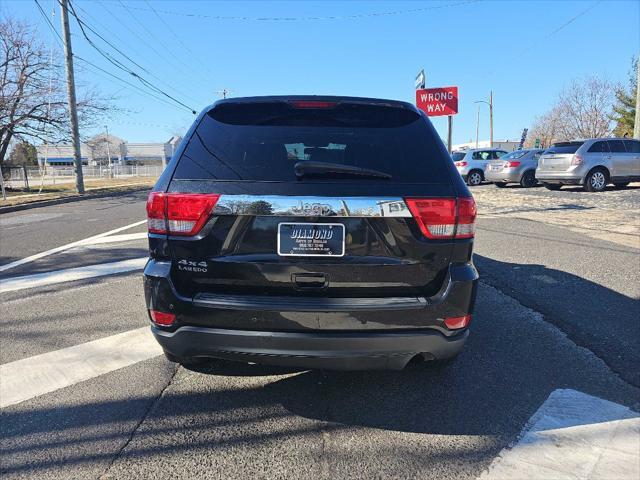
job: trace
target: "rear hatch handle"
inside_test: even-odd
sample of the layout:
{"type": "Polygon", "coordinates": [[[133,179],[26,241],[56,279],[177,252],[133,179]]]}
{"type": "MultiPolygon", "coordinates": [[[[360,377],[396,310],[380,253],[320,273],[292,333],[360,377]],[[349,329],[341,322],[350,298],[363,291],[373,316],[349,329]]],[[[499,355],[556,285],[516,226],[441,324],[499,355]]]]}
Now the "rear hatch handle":
{"type": "Polygon", "coordinates": [[[302,289],[306,290],[311,289],[324,289],[328,287],[328,280],[326,275],[321,273],[293,273],[291,276],[292,281],[295,285],[297,289],[302,289]]]}

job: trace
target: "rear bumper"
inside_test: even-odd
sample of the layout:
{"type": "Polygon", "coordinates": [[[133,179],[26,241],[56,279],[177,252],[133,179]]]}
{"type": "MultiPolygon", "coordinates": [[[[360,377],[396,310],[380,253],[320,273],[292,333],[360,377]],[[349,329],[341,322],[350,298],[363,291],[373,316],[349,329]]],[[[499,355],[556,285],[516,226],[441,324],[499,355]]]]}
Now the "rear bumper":
{"type": "Polygon", "coordinates": [[[274,365],[339,370],[401,370],[415,355],[424,354],[427,359],[441,359],[453,357],[461,351],[468,336],[468,329],[449,339],[438,332],[367,333],[361,332],[302,333],[232,330],[186,326],[169,333],[152,326],[153,334],[163,349],[175,355],[185,357],[212,357],[274,365]]]}
{"type": "Polygon", "coordinates": [[[516,183],[520,182],[521,177],[524,172],[518,171],[501,171],[495,172],[488,170],[484,172],[485,178],[488,182],[495,182],[516,183]]]}
{"type": "Polygon", "coordinates": [[[566,171],[543,170],[537,169],[536,172],[536,178],[540,181],[546,183],[569,184],[581,184],[587,172],[582,170],[584,170],[583,165],[574,167],[570,170],[566,171]]]}
{"type": "Polygon", "coordinates": [[[188,298],[178,295],[171,281],[171,263],[150,260],[145,268],[144,280],[147,308],[176,314],[176,324],[170,328],[152,326],[156,339],[166,351],[176,356],[215,357],[299,367],[337,369],[402,369],[410,359],[420,354],[429,359],[441,359],[454,356],[461,350],[468,335],[467,331],[449,330],[444,324],[444,318],[462,316],[473,313],[478,275],[472,263],[453,264],[440,291],[431,297],[347,298],[303,297],[281,297],[250,295],[201,294],[188,298]]]}

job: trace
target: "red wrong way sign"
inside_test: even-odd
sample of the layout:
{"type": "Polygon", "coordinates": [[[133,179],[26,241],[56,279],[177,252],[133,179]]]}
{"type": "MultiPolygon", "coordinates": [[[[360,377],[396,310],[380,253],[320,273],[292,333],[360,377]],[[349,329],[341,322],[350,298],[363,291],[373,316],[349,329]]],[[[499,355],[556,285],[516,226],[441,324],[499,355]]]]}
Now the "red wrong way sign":
{"type": "Polygon", "coordinates": [[[416,106],[423,111],[429,116],[443,116],[454,115],[458,113],[458,87],[442,87],[438,88],[429,88],[416,90],[416,106]]]}

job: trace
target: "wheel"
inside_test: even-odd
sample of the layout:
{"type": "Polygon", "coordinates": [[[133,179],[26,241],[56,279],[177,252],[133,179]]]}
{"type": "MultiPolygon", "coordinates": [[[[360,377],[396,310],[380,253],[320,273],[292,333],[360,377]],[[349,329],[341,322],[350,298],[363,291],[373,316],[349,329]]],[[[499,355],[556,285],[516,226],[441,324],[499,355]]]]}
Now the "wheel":
{"type": "Polygon", "coordinates": [[[533,170],[529,170],[524,173],[520,181],[520,185],[524,188],[529,188],[534,187],[537,183],[537,181],[535,177],[535,171],[533,170]]]}
{"type": "Polygon", "coordinates": [[[543,184],[546,189],[553,191],[557,191],[561,189],[563,185],[559,184],[553,184],[545,183],[543,184]]]}
{"type": "Polygon", "coordinates": [[[624,189],[628,186],[630,182],[616,182],[618,183],[614,183],[614,187],[617,189],[624,189]]]}
{"type": "Polygon", "coordinates": [[[167,360],[173,363],[177,363],[181,365],[190,366],[200,365],[201,364],[206,363],[207,359],[199,357],[180,357],[172,354],[164,350],[163,352],[167,360]]]}
{"type": "Polygon", "coordinates": [[[467,184],[470,186],[476,186],[481,184],[483,180],[483,174],[479,171],[475,170],[470,172],[467,176],[467,184]]]}
{"type": "Polygon", "coordinates": [[[494,182],[494,185],[499,188],[503,188],[507,186],[507,183],[505,182],[494,182]]]}
{"type": "Polygon", "coordinates": [[[587,174],[583,187],[585,191],[592,192],[599,192],[604,191],[608,182],[608,174],[604,169],[600,168],[595,168],[587,174]]]}

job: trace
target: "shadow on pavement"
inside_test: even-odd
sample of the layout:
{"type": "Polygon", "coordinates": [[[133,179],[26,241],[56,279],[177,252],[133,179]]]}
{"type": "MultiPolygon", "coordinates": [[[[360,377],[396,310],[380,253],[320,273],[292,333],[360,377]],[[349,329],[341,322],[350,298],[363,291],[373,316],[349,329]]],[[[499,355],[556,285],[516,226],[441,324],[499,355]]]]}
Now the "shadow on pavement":
{"type": "Polygon", "coordinates": [[[640,388],[640,299],[627,296],[576,275],[537,264],[518,264],[499,261],[475,254],[474,261],[480,272],[481,279],[543,314],[546,320],[556,325],[577,344],[590,350],[603,360],[621,377],[635,386],[640,388]]]}
{"type": "MultiPolygon", "coordinates": [[[[400,372],[341,372],[299,371],[214,360],[191,371],[182,368],[160,396],[136,394],[128,397],[108,389],[110,374],[95,379],[91,397],[72,400],[73,386],[52,394],[56,401],[25,403],[3,410],[0,431],[3,476],[58,474],[68,476],[70,471],[101,462],[107,465],[117,456],[113,476],[143,474],[151,461],[178,465],[209,451],[217,465],[233,464],[239,450],[246,470],[256,472],[274,458],[304,458],[310,469],[319,462],[317,455],[333,456],[347,468],[366,451],[374,465],[378,457],[400,469],[405,461],[421,472],[449,462],[481,462],[492,458],[518,434],[528,419],[555,389],[569,388],[627,405],[637,401],[638,390],[618,379],[599,359],[572,344],[560,332],[537,315],[495,289],[481,284],[469,341],[458,360],[446,368],[421,368],[400,372]],[[327,437],[332,439],[334,450],[323,454],[327,437]]],[[[602,347],[605,355],[621,355],[623,365],[637,364],[637,301],[575,276],[536,265],[517,265],[476,256],[484,281],[500,279],[502,289],[521,284],[526,292],[549,309],[553,320],[587,342],[592,351],[602,347]]],[[[134,376],[132,381],[148,386],[148,378],[134,376]]],[[[631,369],[625,375],[635,379],[638,369],[631,369]]]]}

